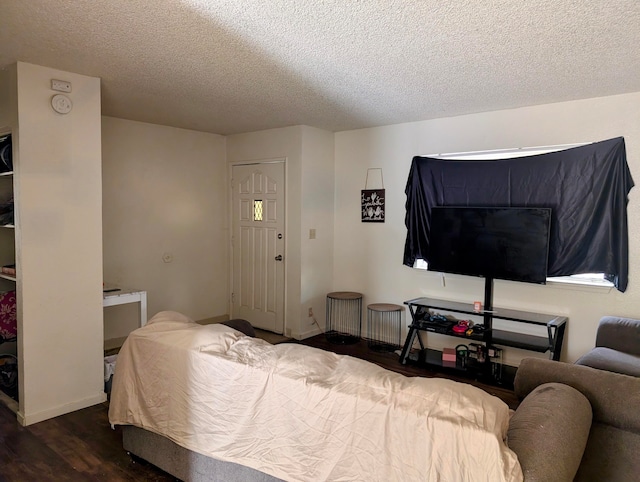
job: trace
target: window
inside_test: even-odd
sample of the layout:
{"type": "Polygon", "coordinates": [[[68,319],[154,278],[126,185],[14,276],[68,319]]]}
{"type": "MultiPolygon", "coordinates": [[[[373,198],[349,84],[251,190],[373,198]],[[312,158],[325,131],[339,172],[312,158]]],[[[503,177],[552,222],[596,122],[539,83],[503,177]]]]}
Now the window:
{"type": "MultiPolygon", "coordinates": [[[[423,157],[434,159],[464,161],[475,160],[481,161],[507,159],[551,153],[585,145],[588,144],[571,144],[567,145],[546,146],[526,148],[465,152],[441,154],[434,154],[423,157]]],[[[547,281],[552,282],[605,287],[611,288],[614,284],[605,279],[605,273],[585,273],[576,275],[553,277],[547,278],[547,281]]],[[[427,264],[425,260],[417,258],[412,266],[419,269],[427,269],[427,264]]]]}
{"type": "MultiPolygon", "coordinates": [[[[606,288],[612,288],[615,286],[611,282],[605,279],[604,273],[587,273],[583,274],[578,274],[569,276],[555,277],[547,278],[547,282],[566,284],[601,287],[606,288]]],[[[425,260],[417,258],[413,267],[419,269],[428,270],[428,264],[425,260]]]]}

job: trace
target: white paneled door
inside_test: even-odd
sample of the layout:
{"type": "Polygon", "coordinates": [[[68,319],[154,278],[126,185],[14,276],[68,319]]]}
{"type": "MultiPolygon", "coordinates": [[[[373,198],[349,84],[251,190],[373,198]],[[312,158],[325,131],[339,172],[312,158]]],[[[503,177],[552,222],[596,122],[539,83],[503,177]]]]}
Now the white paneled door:
{"type": "Polygon", "coordinates": [[[284,161],[233,166],[231,183],[233,211],[232,216],[233,279],[232,308],[233,317],[246,319],[255,327],[282,334],[284,327],[284,212],[285,200],[284,161]]]}

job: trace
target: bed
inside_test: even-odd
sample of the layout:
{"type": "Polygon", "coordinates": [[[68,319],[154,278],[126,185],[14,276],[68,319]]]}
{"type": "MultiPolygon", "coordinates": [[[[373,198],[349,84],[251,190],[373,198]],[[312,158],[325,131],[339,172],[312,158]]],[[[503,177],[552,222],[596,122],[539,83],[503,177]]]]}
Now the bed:
{"type": "Polygon", "coordinates": [[[361,360],[293,343],[273,345],[224,325],[199,325],[178,312],[161,312],[129,335],[118,356],[110,400],[109,417],[111,425],[123,425],[125,448],[184,480],[284,480],[307,481],[335,480],[408,481],[464,480],[517,481],[523,478],[518,458],[505,442],[511,413],[504,402],[475,387],[443,379],[406,377],[361,360]]]}

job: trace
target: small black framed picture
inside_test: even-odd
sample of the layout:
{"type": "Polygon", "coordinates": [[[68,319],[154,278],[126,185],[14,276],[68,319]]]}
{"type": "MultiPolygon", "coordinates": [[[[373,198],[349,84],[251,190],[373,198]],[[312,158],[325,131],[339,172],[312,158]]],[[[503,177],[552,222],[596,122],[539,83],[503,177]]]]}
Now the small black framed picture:
{"type": "Polygon", "coordinates": [[[362,222],[385,222],[385,189],[375,189],[373,190],[362,190],[361,195],[361,208],[362,222]]]}

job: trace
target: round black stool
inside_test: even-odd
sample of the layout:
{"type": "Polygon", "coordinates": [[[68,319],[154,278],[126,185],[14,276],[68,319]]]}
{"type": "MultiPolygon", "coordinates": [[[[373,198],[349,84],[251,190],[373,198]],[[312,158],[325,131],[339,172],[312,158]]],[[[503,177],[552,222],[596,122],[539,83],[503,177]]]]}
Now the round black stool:
{"type": "Polygon", "coordinates": [[[394,351],[401,347],[401,318],[404,307],[400,305],[385,303],[378,303],[367,305],[367,331],[368,347],[374,351],[385,352],[394,351]]]}
{"type": "Polygon", "coordinates": [[[362,293],[341,291],[327,294],[326,305],[326,329],[325,334],[328,341],[335,344],[352,344],[357,342],[361,337],[362,301],[362,293]]]}

